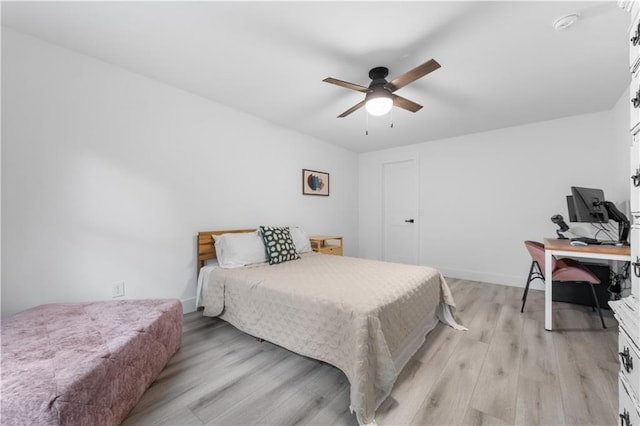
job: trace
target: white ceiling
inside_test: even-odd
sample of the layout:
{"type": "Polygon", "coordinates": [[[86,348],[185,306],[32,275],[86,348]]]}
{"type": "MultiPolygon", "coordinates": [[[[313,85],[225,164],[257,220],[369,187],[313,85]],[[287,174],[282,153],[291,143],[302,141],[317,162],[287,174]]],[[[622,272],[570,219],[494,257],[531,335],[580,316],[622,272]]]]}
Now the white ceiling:
{"type": "Polygon", "coordinates": [[[58,44],[281,125],[359,153],[584,113],[611,109],[629,83],[627,39],[629,16],[612,1],[602,2],[481,2],[420,2],[2,2],[2,24],[58,44]],[[366,115],[362,109],[341,120],[335,117],[364,98],[364,94],[321,82],[328,76],[367,86],[370,67],[388,66],[390,80],[433,57],[443,67],[395,93],[425,106],[415,114],[394,107],[394,128],[389,128],[390,116],[369,118],[369,136],[365,135],[366,115]],[[582,19],[572,28],[558,33],[550,25],[555,17],[577,11],[582,19]]]}

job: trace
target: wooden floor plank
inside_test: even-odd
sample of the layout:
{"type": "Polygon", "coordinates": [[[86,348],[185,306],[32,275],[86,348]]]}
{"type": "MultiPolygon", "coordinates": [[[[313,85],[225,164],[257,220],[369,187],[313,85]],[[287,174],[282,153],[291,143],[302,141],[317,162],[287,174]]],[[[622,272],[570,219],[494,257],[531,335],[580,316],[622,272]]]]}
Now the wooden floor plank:
{"type": "Polygon", "coordinates": [[[220,381],[220,386],[201,396],[188,405],[192,412],[205,423],[209,423],[223,416],[230,411],[248,413],[242,407],[249,406],[254,406],[258,395],[268,396],[276,387],[290,383],[294,383],[298,379],[311,372],[317,365],[307,362],[308,360],[290,353],[281,353],[273,351],[271,359],[245,367],[245,373],[240,376],[221,376],[220,381]]]}
{"type": "Polygon", "coordinates": [[[355,416],[350,413],[349,404],[349,394],[350,390],[348,386],[331,396],[325,396],[329,401],[325,408],[316,413],[312,418],[308,419],[306,424],[314,426],[356,426],[358,423],[355,416]]]}
{"type": "Polygon", "coordinates": [[[496,331],[491,343],[470,403],[470,407],[511,424],[514,422],[521,346],[521,335],[503,331],[496,331]]]}
{"type": "Polygon", "coordinates": [[[549,381],[555,383],[559,372],[553,342],[553,334],[544,329],[544,322],[540,320],[528,319],[524,319],[522,332],[521,361],[519,368],[520,376],[539,381],[549,381]]]}
{"type": "Polygon", "coordinates": [[[515,307],[511,304],[506,304],[501,307],[499,316],[496,322],[496,330],[505,332],[516,335],[521,335],[525,317],[520,313],[520,309],[515,307]]]}
{"type": "Polygon", "coordinates": [[[508,425],[512,424],[497,418],[471,407],[469,407],[466,412],[463,422],[460,424],[467,426],[500,426],[508,425]]]}
{"type": "Polygon", "coordinates": [[[563,409],[560,387],[558,380],[553,380],[547,377],[544,381],[533,380],[523,376],[520,376],[518,385],[515,424],[525,426],[550,425],[561,425],[565,424],[565,417],[563,409]]]}
{"type": "Polygon", "coordinates": [[[168,411],[166,415],[162,417],[157,417],[154,423],[159,425],[170,426],[199,426],[205,424],[186,407],[176,411],[174,410],[168,411]]]}
{"type": "Polygon", "coordinates": [[[225,392],[243,392],[248,396],[239,404],[227,407],[229,401],[219,400],[208,407],[208,414],[205,418],[201,412],[195,413],[208,424],[293,424],[302,421],[327,405],[327,401],[321,396],[315,394],[305,389],[305,384],[318,379],[326,373],[321,362],[302,357],[292,357],[288,365],[283,364],[266,372],[255,374],[241,386],[234,389],[225,390],[225,392]],[[252,410],[246,410],[246,406],[251,406],[252,410]],[[292,409],[282,410],[284,406],[292,409]],[[282,421],[276,421],[279,415],[282,421]]]}
{"type": "Polygon", "coordinates": [[[462,424],[466,409],[469,403],[488,349],[488,344],[468,339],[462,338],[458,344],[457,349],[452,355],[437,382],[425,396],[425,400],[412,419],[411,424],[428,425],[443,425],[462,424]]]}
{"type": "Polygon", "coordinates": [[[477,340],[486,343],[490,343],[493,336],[500,313],[503,306],[500,304],[493,302],[487,302],[485,308],[480,310],[473,319],[467,326],[469,330],[465,334],[467,338],[477,340]]]}

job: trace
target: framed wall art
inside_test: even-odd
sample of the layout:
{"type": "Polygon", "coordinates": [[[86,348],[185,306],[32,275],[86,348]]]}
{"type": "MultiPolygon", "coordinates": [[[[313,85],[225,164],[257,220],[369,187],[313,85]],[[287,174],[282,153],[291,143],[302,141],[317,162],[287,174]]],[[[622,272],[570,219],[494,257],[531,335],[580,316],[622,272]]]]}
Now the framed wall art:
{"type": "Polygon", "coordinates": [[[303,169],[302,172],[302,191],[303,195],[312,195],[329,196],[329,173],[303,169]]]}

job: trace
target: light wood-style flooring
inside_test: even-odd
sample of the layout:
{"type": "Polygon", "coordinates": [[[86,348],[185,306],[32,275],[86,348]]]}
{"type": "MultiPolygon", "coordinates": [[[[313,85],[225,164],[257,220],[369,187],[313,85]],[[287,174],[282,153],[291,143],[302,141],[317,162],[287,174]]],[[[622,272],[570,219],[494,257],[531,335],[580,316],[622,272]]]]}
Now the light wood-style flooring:
{"type": "MultiPolygon", "coordinates": [[[[377,411],[376,421],[381,425],[614,425],[619,424],[617,412],[617,373],[619,368],[617,350],[617,324],[610,311],[603,311],[608,329],[602,329],[598,315],[588,307],[554,302],[554,332],[544,331],[544,293],[530,290],[525,312],[519,313],[523,289],[448,278],[457,306],[456,318],[470,330],[457,331],[440,323],[428,336],[424,344],[402,371],[390,396],[377,411]]],[[[343,372],[327,364],[295,354],[268,342],[260,342],[219,319],[202,317],[200,312],[185,315],[182,347],[125,420],[124,425],[164,424],[169,425],[288,425],[301,424],[324,425],[357,425],[356,417],[349,412],[349,384],[343,372]]]]}

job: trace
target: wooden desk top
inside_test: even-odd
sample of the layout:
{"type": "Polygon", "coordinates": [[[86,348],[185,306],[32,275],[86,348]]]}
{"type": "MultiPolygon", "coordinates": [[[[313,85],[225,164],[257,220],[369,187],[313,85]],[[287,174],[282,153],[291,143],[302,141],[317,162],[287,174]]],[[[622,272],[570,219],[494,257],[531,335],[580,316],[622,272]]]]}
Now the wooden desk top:
{"type": "Polygon", "coordinates": [[[613,255],[630,256],[630,246],[600,245],[572,246],[569,239],[545,238],[544,243],[545,249],[556,250],[590,253],[609,254],[613,255]]]}

